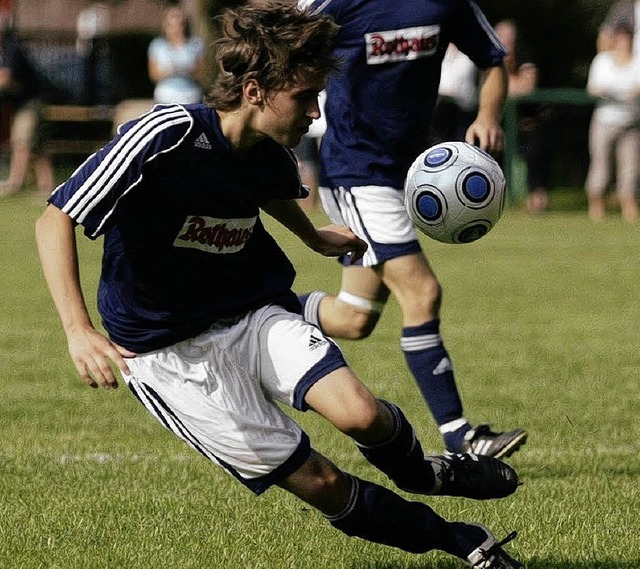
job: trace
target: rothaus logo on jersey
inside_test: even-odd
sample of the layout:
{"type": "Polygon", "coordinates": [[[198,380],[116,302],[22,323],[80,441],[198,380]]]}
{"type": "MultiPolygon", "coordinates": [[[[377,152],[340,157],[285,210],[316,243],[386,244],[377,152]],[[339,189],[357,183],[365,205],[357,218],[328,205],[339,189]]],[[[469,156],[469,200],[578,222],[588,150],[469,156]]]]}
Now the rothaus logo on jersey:
{"type": "Polygon", "coordinates": [[[368,64],[380,64],[388,62],[396,62],[412,60],[433,55],[438,45],[440,25],[422,26],[396,30],[374,32],[365,34],[368,64]]]}
{"type": "Polygon", "coordinates": [[[178,247],[198,249],[207,252],[218,254],[226,254],[239,252],[252,235],[257,217],[234,219],[221,219],[203,216],[188,216],[180,232],[174,242],[174,246],[178,247]]]}

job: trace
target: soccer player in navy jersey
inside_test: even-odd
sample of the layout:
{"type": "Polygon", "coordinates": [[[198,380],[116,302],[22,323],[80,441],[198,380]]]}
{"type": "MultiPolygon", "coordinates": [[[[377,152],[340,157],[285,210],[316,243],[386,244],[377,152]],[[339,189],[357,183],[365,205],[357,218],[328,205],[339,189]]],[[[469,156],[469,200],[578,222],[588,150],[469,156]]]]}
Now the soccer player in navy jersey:
{"type": "Polygon", "coordinates": [[[355,262],[367,246],[346,227],[315,228],[294,200],[305,195],[291,150],[319,114],[317,97],[335,63],[329,46],[337,28],[329,17],[306,14],[290,3],[262,3],[226,11],[221,18],[222,34],[215,52],[220,69],[206,105],[157,105],[152,111],[120,127],[117,137],[85,162],[67,181],[55,189],[35,228],[44,273],[67,337],[70,354],[82,379],[91,387],[115,388],[118,383],[108,363],[115,363],[131,391],[159,422],[212,462],[218,464],[257,495],[276,484],[320,511],[334,527],[350,535],[419,553],[438,548],[481,568],[520,567],[486,528],[476,524],[446,521],[424,503],[408,501],[384,487],[349,475],[312,448],[308,435],[277,403],[303,411],[312,409],[354,440],[360,452],[398,486],[413,493],[489,499],[508,496],[518,488],[516,471],[496,458],[467,456],[425,456],[409,422],[397,406],[375,398],[347,365],[338,345],[301,317],[298,299],[291,289],[295,273],[287,258],[260,221],[260,209],[276,218],[313,250],[328,256],[350,255],[355,262]],[[75,229],[79,224],[89,239],[105,238],[97,305],[109,337],[95,329],[87,311],[79,279],[75,229]]]}
{"type": "Polygon", "coordinates": [[[403,186],[410,164],[428,145],[429,127],[438,92],[442,62],[449,42],[468,55],[483,72],[477,117],[466,132],[466,140],[494,154],[502,150],[503,136],[500,121],[508,81],[503,62],[505,51],[477,5],[471,0],[383,0],[354,2],[347,0],[298,0],[299,5],[312,13],[330,14],[341,27],[335,41],[335,54],[342,62],[341,69],[328,78],[325,118],[328,125],[320,148],[320,198],[331,222],[350,226],[370,247],[356,265],[345,259],[340,292],[335,296],[319,290],[301,296],[305,318],[333,338],[365,339],[374,330],[390,293],[398,300],[402,313],[401,350],[443,437],[445,448],[451,452],[468,452],[501,458],[509,456],[526,441],[527,432],[522,429],[496,433],[486,424],[472,426],[465,416],[452,365],[440,332],[441,286],[423,252],[404,206],[403,186]]]}

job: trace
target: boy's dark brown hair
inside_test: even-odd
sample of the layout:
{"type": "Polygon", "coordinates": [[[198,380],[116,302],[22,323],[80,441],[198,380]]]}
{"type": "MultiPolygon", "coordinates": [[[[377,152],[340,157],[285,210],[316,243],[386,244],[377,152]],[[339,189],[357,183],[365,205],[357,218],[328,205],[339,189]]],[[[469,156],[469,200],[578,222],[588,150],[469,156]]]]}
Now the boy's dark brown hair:
{"type": "Polygon", "coordinates": [[[206,102],[216,109],[224,111],[232,110],[240,106],[242,98],[242,86],[247,79],[255,79],[268,97],[270,92],[279,90],[288,85],[298,82],[306,76],[326,75],[338,65],[332,54],[332,41],[339,28],[328,15],[312,15],[299,9],[295,3],[271,0],[251,3],[236,9],[227,9],[219,18],[222,36],[215,44],[215,54],[218,67],[218,72],[206,102]]]}

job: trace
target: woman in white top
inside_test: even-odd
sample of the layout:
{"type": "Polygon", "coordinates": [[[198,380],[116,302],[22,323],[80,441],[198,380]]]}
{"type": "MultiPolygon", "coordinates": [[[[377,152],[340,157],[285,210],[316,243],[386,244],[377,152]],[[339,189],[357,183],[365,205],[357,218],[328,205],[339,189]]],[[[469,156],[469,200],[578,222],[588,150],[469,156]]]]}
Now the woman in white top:
{"type": "Polygon", "coordinates": [[[203,65],[203,43],[198,37],[189,37],[187,30],[187,22],[181,7],[171,7],[166,10],[163,22],[163,36],[155,38],[149,45],[148,54],[148,66],[150,79],[155,82],[154,99],[155,103],[180,103],[185,104],[201,102],[203,94],[199,80],[203,65]]]}
{"type": "Polygon", "coordinates": [[[612,152],[615,152],[616,172],[616,191],[623,219],[632,223],[638,216],[638,183],[640,156],[640,59],[633,56],[633,31],[627,24],[621,24],[613,30],[612,48],[597,54],[591,64],[587,87],[588,94],[599,98],[592,118],[589,135],[590,163],[586,184],[590,220],[599,221],[604,217],[606,208],[604,196],[612,176],[612,152]]]}

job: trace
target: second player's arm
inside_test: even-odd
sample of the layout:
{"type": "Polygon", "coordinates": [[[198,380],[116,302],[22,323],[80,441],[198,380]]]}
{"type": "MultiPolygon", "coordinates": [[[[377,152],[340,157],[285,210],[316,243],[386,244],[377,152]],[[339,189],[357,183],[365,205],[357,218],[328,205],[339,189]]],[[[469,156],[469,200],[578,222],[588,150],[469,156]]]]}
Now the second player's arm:
{"type": "Polygon", "coordinates": [[[476,144],[490,153],[500,153],[504,146],[504,134],[501,124],[503,111],[508,89],[508,75],[505,65],[499,65],[488,69],[482,72],[481,85],[479,93],[478,110],[477,117],[467,131],[466,141],[472,144],[476,144]]]}

